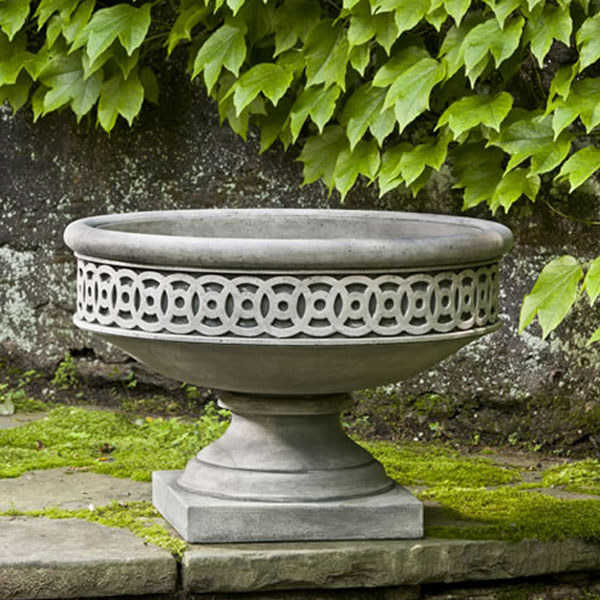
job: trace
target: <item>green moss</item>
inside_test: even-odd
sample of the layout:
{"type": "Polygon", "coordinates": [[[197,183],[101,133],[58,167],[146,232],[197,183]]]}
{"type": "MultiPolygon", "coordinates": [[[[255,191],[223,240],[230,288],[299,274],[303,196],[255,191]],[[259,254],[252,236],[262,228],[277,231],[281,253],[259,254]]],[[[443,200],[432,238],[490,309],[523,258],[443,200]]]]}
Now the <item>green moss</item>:
{"type": "Polygon", "coordinates": [[[545,472],[542,481],[542,485],[547,486],[562,486],[569,491],[581,493],[596,494],[600,495],[600,461],[593,459],[584,460],[559,466],[545,472]]]}
{"type": "Polygon", "coordinates": [[[444,484],[473,487],[499,485],[521,481],[522,477],[518,469],[498,466],[488,459],[465,457],[456,452],[440,445],[417,443],[362,442],[361,445],[383,464],[388,475],[402,485],[427,485],[431,486],[444,484]]]}
{"type": "Polygon", "coordinates": [[[540,493],[509,487],[495,489],[477,488],[461,488],[445,486],[425,491],[419,495],[422,499],[436,500],[445,508],[448,516],[466,523],[462,526],[429,527],[425,534],[435,537],[474,539],[495,539],[513,541],[525,539],[558,540],[574,538],[592,541],[600,541],[600,501],[592,500],[564,500],[540,493]]]}
{"type": "Polygon", "coordinates": [[[166,420],[146,418],[132,422],[121,415],[108,412],[70,407],[58,407],[49,412],[46,418],[17,428],[0,431],[0,477],[16,477],[30,470],[60,467],[88,467],[95,472],[142,481],[150,481],[152,470],[181,469],[192,455],[222,435],[229,424],[223,418],[227,415],[226,411],[219,411],[210,404],[200,419],[192,423],[185,423],[175,419],[166,420]]]}
{"type": "Polygon", "coordinates": [[[127,529],[146,541],[167,550],[177,556],[181,556],[187,545],[183,540],[173,537],[167,529],[155,520],[161,517],[154,507],[148,502],[136,502],[121,504],[115,502],[108,505],[85,510],[68,510],[57,508],[50,508],[34,511],[20,512],[14,509],[0,514],[0,516],[17,516],[44,517],[56,519],[75,518],[81,519],[107,526],[127,529]]]}

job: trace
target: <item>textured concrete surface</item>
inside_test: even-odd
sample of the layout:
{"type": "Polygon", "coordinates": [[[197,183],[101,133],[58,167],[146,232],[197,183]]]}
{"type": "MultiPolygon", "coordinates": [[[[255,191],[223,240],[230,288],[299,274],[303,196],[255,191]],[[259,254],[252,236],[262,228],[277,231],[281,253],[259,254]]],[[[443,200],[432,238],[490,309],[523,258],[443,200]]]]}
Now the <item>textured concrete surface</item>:
{"type": "Polygon", "coordinates": [[[339,588],[416,585],[420,584],[513,579],[561,572],[595,570],[600,569],[600,545],[578,541],[550,542],[524,541],[517,543],[485,541],[424,539],[416,541],[315,542],[311,543],[193,546],[185,553],[183,560],[183,585],[185,590],[197,593],[215,591],[239,592],[291,588],[339,588]]]}
{"type": "Polygon", "coordinates": [[[177,565],[174,559],[168,552],[147,544],[128,531],[110,528],[75,519],[55,520],[42,518],[0,517],[0,599],[9,599],[60,598],[97,597],[173,593],[176,588],[177,565]]]}
{"type": "MultiPolygon", "coordinates": [[[[525,541],[517,543],[485,541],[425,539],[421,540],[220,544],[191,544],[183,557],[178,579],[176,560],[166,552],[144,542],[126,530],[113,529],[75,519],[55,520],[42,518],[0,517],[0,598],[26,600],[162,594],[186,593],[213,600],[235,600],[237,593],[247,592],[249,600],[413,600],[420,597],[420,587],[456,584],[464,587],[475,582],[512,581],[525,577],[600,571],[600,545],[573,540],[554,542],[525,541]]],[[[80,506],[76,498],[61,490],[73,475],[65,475],[60,468],[20,479],[23,502],[16,507],[22,509],[29,495],[31,508],[46,506],[46,494],[60,506],[80,506]]],[[[138,485],[134,482],[81,473],[79,481],[91,493],[83,501],[99,505],[123,484],[133,489],[138,485]]],[[[428,506],[425,511],[425,524],[449,524],[437,507],[428,506]]],[[[0,479],[0,498],[4,503],[6,485],[19,481],[0,479]]],[[[80,491],[76,485],[72,493],[80,491]]]]}
{"type": "Polygon", "coordinates": [[[303,540],[338,540],[400,538],[420,538],[423,533],[423,504],[399,485],[384,493],[369,497],[334,500],[323,502],[264,502],[224,499],[189,493],[177,484],[182,471],[159,471],[153,473],[153,501],[155,506],[187,541],[207,543],[303,540]]]}
{"type": "Polygon", "coordinates": [[[20,511],[40,510],[46,508],[57,507],[70,510],[86,508],[91,504],[98,506],[109,504],[112,500],[128,502],[137,501],[151,501],[151,483],[139,482],[126,479],[119,479],[104,475],[60,468],[49,470],[32,471],[13,479],[0,479],[0,512],[8,511],[13,507],[20,511]]]}

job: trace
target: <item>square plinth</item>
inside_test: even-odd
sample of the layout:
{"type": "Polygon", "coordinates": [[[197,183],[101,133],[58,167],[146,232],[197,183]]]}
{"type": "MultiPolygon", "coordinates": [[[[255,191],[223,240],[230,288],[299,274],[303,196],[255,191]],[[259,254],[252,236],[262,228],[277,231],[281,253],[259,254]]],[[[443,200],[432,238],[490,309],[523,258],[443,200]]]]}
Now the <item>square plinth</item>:
{"type": "Polygon", "coordinates": [[[188,492],[176,483],[182,471],[159,471],[153,473],[153,504],[186,541],[194,543],[212,543],[278,541],[352,540],[379,539],[413,539],[423,537],[423,504],[401,486],[396,486],[387,492],[375,496],[331,501],[282,503],[232,500],[206,496],[188,492]]]}

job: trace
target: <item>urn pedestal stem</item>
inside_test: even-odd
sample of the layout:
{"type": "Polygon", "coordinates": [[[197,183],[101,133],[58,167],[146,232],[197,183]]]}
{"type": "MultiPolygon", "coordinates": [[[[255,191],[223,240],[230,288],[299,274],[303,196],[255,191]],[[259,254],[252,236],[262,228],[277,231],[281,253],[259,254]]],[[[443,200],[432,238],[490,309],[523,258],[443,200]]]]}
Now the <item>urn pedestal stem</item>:
{"type": "Polygon", "coordinates": [[[297,397],[259,396],[225,393],[219,404],[232,412],[231,426],[222,437],[198,453],[182,472],[168,471],[155,474],[153,489],[155,506],[189,541],[202,542],[235,541],[272,541],[332,539],[363,539],[405,537],[422,537],[422,504],[387,477],[381,464],[347,436],[340,426],[339,413],[352,401],[348,394],[297,397]]]}

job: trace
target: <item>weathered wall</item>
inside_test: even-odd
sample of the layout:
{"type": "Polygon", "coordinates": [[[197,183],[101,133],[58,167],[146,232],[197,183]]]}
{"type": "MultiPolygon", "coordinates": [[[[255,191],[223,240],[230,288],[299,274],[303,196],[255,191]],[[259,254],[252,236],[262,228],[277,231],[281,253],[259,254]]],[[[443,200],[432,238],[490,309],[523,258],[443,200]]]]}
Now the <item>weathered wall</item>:
{"type": "MultiPolygon", "coordinates": [[[[94,355],[107,362],[122,360],[122,356],[72,326],[70,319],[74,302],[74,261],[62,242],[62,231],[69,221],[85,215],[124,211],[197,207],[324,207],[337,205],[320,183],[301,188],[301,166],[292,155],[275,150],[259,156],[255,136],[245,143],[226,127],[219,126],[215,107],[190,83],[175,80],[162,83],[174,91],[163,98],[161,109],[147,108],[132,130],[121,128],[108,137],[86,122],[76,126],[71,114],[47,117],[34,125],[26,114],[12,117],[8,109],[0,107],[0,343],[3,352],[26,358],[30,365],[52,370],[67,350],[93,349],[94,355]]],[[[506,324],[502,331],[464,349],[443,365],[403,385],[410,392],[432,390],[458,398],[484,397],[503,401],[555,394],[594,401],[599,380],[598,349],[586,347],[586,338],[593,329],[595,314],[582,305],[559,333],[542,342],[535,331],[518,337],[515,332],[521,297],[529,289],[539,268],[553,255],[567,253],[590,257],[600,253],[595,230],[555,216],[541,206],[533,216],[524,209],[504,221],[515,230],[517,246],[502,266],[503,301],[502,314],[506,324]]],[[[345,208],[408,209],[458,213],[461,203],[450,191],[443,175],[417,201],[393,193],[378,201],[375,190],[364,187],[350,193],[345,208]]],[[[595,204],[598,193],[591,186],[565,211],[590,211],[584,207],[595,204]]]]}

